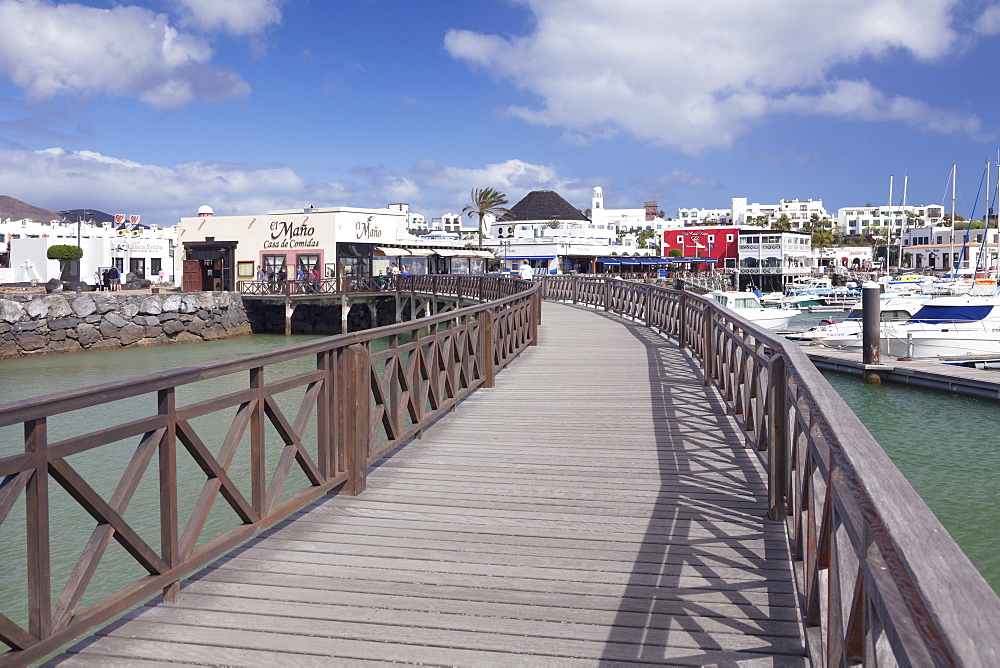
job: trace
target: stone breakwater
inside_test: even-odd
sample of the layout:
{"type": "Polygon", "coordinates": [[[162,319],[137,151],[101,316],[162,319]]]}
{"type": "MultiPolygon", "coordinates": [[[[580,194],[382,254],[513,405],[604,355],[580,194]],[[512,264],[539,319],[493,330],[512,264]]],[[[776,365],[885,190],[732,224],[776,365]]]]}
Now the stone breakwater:
{"type": "Polygon", "coordinates": [[[250,334],[250,327],[241,297],[228,292],[202,292],[198,293],[136,294],[110,293],[30,295],[7,295],[0,299],[0,359],[30,355],[96,349],[160,345],[167,343],[205,341],[250,334]]]}

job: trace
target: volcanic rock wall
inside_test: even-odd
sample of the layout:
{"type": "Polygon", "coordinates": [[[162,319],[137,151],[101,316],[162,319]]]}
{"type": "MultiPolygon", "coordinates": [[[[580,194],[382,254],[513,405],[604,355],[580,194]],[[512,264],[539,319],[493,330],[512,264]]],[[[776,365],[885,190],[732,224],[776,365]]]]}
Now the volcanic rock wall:
{"type": "Polygon", "coordinates": [[[225,292],[143,294],[103,293],[93,294],[7,295],[0,299],[0,358],[71,351],[157,345],[176,342],[205,341],[250,334],[250,327],[240,294],[225,292]]]}

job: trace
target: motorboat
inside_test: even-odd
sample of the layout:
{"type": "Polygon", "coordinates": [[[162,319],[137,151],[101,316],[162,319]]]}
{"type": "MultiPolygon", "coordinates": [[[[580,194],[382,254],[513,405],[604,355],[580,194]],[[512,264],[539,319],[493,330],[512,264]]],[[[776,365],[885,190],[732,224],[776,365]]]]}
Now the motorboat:
{"type": "MultiPolygon", "coordinates": [[[[829,347],[848,348],[862,347],[863,309],[859,306],[850,311],[843,321],[824,320],[819,325],[804,331],[784,335],[791,340],[808,341],[829,347]]],[[[880,323],[902,322],[907,320],[917,313],[924,302],[906,297],[892,297],[879,300],[880,323]]]]}
{"type": "Polygon", "coordinates": [[[995,292],[994,282],[994,294],[987,296],[970,295],[937,297],[926,301],[919,311],[905,322],[887,324],[881,329],[880,344],[883,353],[897,357],[947,357],[971,355],[1000,355],[1000,297],[995,292]]]}
{"type": "Polygon", "coordinates": [[[751,292],[729,291],[714,291],[705,295],[742,318],[765,328],[778,330],[786,328],[792,317],[800,314],[801,310],[793,308],[768,308],[764,307],[758,295],[751,292]]]}

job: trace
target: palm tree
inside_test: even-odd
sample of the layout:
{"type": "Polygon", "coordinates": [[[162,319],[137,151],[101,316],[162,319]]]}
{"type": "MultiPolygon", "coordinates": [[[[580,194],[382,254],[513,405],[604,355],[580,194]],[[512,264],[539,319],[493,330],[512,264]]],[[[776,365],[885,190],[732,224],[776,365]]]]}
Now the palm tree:
{"type": "Polygon", "coordinates": [[[483,220],[488,213],[494,215],[498,221],[506,219],[510,210],[502,206],[508,203],[506,195],[492,187],[480,189],[472,188],[471,195],[472,204],[464,207],[461,213],[466,214],[470,217],[478,216],[479,245],[481,248],[483,241],[483,220]]]}

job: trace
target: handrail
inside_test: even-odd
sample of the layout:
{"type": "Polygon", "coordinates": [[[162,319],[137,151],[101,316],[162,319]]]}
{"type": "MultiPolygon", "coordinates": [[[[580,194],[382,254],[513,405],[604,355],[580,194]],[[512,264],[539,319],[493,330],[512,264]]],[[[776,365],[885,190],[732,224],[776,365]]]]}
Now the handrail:
{"type": "Polygon", "coordinates": [[[420,432],[474,390],[492,387],[496,373],[537,340],[541,286],[505,277],[418,277],[396,280],[394,290],[424,296],[456,297],[482,303],[385,327],[324,338],[271,351],[0,405],[0,427],[23,424],[24,453],[0,458],[0,527],[23,494],[27,553],[27,628],[0,612],[0,640],[11,649],[0,655],[0,665],[25,665],[162,591],[166,602],[178,599],[180,580],[265,529],[334,490],[357,495],[365,489],[366,468],[420,432]],[[59,486],[97,523],[65,586],[54,592],[50,537],[50,487],[59,486]],[[120,422],[58,442],[49,442],[49,418],[111,402],[146,399],[147,411],[123,416],[120,422]],[[130,440],[125,470],[109,500],[99,494],[68,457],[130,440]],[[80,605],[113,539],[149,574],[84,607],[80,605]],[[155,456],[159,493],[157,526],[132,525],[125,514],[155,456]],[[179,516],[178,461],[186,451],[206,478],[186,522],[179,516]],[[201,381],[221,378],[230,385],[222,396],[183,405],[177,391],[201,381]],[[208,541],[205,526],[220,494],[235,514],[235,525],[208,541]],[[207,416],[216,424],[225,419],[222,443],[206,443],[193,420],[207,416]],[[229,469],[248,433],[249,474],[241,481],[229,469]],[[314,368],[290,376],[276,377],[278,363],[316,358],[314,368]],[[285,486],[295,467],[305,476],[306,486],[286,496],[285,486]],[[302,400],[291,407],[277,395],[296,389],[302,400]],[[159,533],[159,547],[151,546],[150,535],[159,533]],[[384,351],[372,347],[377,340],[388,344],[384,351]]]}
{"type": "Polygon", "coordinates": [[[706,383],[715,387],[767,471],[771,520],[783,521],[789,537],[810,655],[817,666],[863,665],[968,666],[1000,665],[1000,600],[850,408],[822,376],[800,347],[737,316],[713,301],[691,293],[627,281],[561,276],[542,277],[542,298],[589,305],[638,320],[674,338],[701,362],[706,383]]]}

